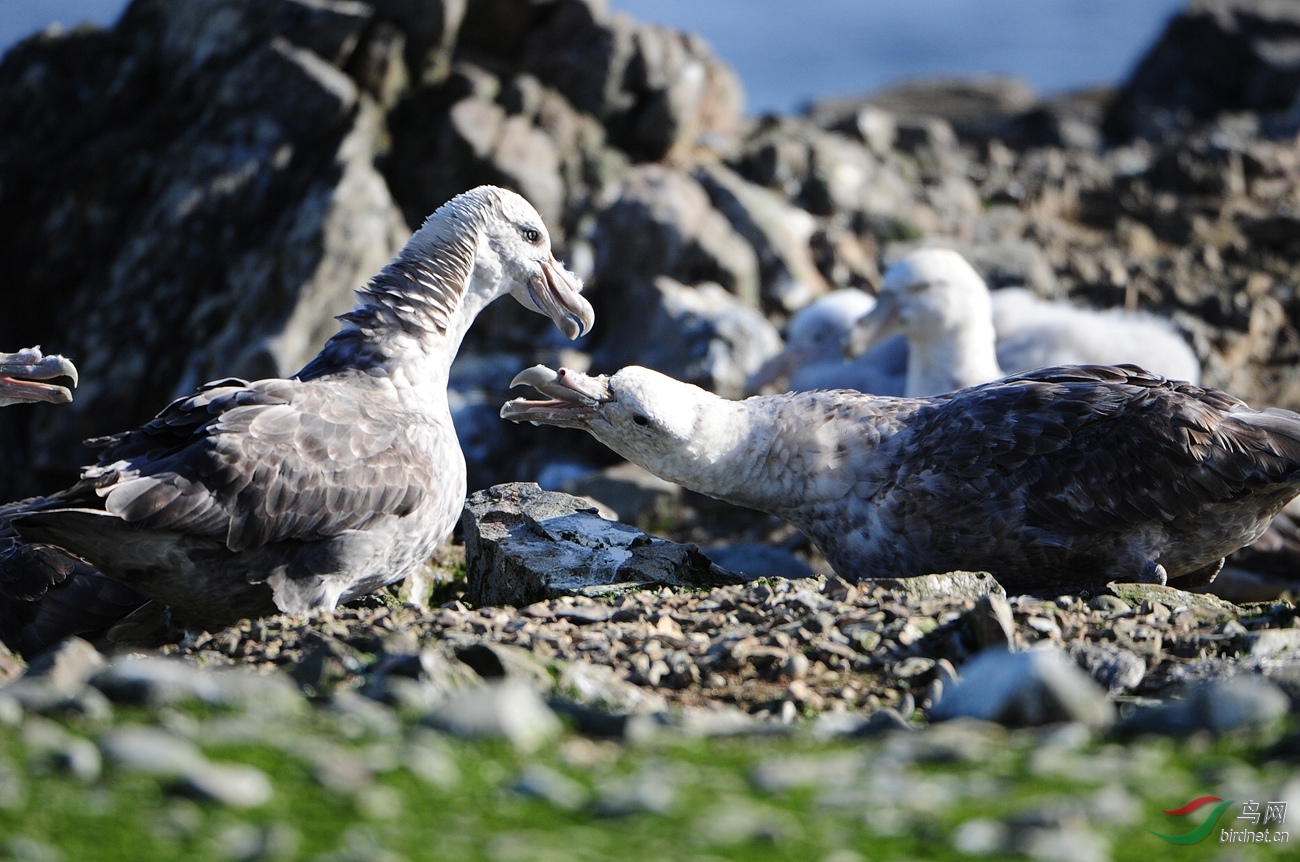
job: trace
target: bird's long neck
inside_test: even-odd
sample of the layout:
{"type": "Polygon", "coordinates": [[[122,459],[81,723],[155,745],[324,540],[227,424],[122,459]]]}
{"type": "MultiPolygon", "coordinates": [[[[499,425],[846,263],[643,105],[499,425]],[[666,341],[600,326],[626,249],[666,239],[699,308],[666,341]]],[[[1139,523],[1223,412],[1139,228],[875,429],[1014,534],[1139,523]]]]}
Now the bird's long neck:
{"type": "Polygon", "coordinates": [[[971,315],[939,330],[909,336],[909,345],[906,396],[920,397],[947,392],[995,380],[1003,376],[996,354],[996,335],[988,313],[971,315]]]}
{"type": "Polygon", "coordinates": [[[888,420],[878,426],[847,413],[828,393],[789,393],[734,402],[718,399],[712,410],[703,411],[690,445],[666,463],[642,464],[657,474],[690,489],[723,500],[789,518],[796,512],[829,499],[841,499],[848,491],[845,477],[851,456],[874,449],[891,430],[888,420]],[[843,444],[851,438],[855,452],[846,451],[843,444]]]}
{"type": "Polygon", "coordinates": [[[444,399],[450,366],[468,329],[481,310],[501,292],[502,274],[476,262],[477,231],[464,229],[454,233],[432,219],[407,242],[402,252],[364,287],[358,291],[358,305],[340,318],[347,327],[331,338],[319,355],[297,375],[301,380],[358,371],[390,377],[401,389],[422,392],[428,397],[438,391],[444,399]]]}

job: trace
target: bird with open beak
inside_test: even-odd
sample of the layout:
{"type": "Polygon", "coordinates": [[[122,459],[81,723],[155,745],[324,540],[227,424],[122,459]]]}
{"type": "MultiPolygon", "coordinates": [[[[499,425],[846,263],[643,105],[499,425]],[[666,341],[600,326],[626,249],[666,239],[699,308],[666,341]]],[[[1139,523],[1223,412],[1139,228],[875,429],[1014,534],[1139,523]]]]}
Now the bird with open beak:
{"type": "Polygon", "coordinates": [[[71,361],[59,355],[44,356],[39,347],[22,349],[16,353],[0,353],[0,406],[8,406],[21,403],[42,402],[61,404],[72,401],[72,394],[67,387],[44,382],[60,378],[68,378],[74,388],[78,381],[77,370],[71,361]]]}

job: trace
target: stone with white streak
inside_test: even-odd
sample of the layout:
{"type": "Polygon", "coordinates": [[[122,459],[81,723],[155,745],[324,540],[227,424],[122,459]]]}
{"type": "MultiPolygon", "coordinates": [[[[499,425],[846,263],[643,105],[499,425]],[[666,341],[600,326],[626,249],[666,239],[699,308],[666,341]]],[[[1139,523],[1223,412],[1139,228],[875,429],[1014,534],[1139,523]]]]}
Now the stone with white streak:
{"type": "Polygon", "coordinates": [[[693,545],[680,544],[653,537],[636,528],[599,517],[586,501],[566,494],[544,491],[532,483],[509,483],[471,494],[463,516],[466,550],[467,600],[477,605],[506,604],[518,607],[566,594],[597,594],[615,589],[657,585],[704,586],[738,583],[742,579],[716,566],[693,545]]]}

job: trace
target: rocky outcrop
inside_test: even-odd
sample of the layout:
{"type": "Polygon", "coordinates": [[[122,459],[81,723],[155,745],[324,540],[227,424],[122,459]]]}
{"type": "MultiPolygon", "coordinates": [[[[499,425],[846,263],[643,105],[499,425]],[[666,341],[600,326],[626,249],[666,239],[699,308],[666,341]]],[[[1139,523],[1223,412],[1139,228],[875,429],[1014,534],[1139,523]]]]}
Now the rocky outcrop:
{"type": "MultiPolygon", "coordinates": [[[[37,36],[11,50],[0,64],[0,211],[14,228],[0,238],[0,253],[8,263],[1,332],[67,348],[85,372],[76,403],[60,414],[35,411],[4,417],[0,433],[0,495],[11,497],[61,484],[86,457],[80,439],[136,425],[173,397],[210,378],[292,373],[337,326],[332,319],[431,210],[466,187],[490,181],[516,188],[532,200],[580,267],[602,196],[618,186],[632,161],[690,162],[701,141],[726,147],[740,132],[743,100],[738,81],[700,39],[612,14],[598,1],[472,3],[461,0],[220,0],[214,3],[136,0],[112,30],[37,36]]],[[[751,298],[758,296],[755,254],[700,191],[687,204],[702,206],[725,245],[723,270],[711,276],[751,298]]],[[[502,303],[477,326],[468,349],[529,348],[545,338],[533,320],[502,303]]],[[[664,168],[676,183],[694,183],[686,173],[664,168]]],[[[688,206],[676,218],[698,218],[688,206]]]]}
{"type": "Polygon", "coordinates": [[[1225,112],[1249,111],[1277,115],[1294,108],[1300,89],[1300,67],[1295,60],[1300,49],[1300,7],[1285,0],[1193,0],[1185,11],[1174,17],[1120,92],[1105,119],[1105,132],[1115,140],[1176,134],[1191,121],[1205,121],[1225,112]]]}
{"type": "Polygon", "coordinates": [[[69,410],[22,417],[6,428],[12,439],[37,438],[39,446],[4,446],[0,485],[9,494],[31,490],[32,474],[63,472],[86,457],[79,440],[94,433],[130,427],[174,396],[206,380],[231,375],[290,374],[336,329],[331,316],[351,306],[351,290],[390,259],[409,231],[373,162],[383,120],[373,99],[343,67],[372,27],[373,11],[360,4],[165,3],[142,0],[131,5],[114,31],[36,38],[9,52],[0,67],[0,127],[21,132],[0,135],[0,212],[13,228],[0,237],[0,252],[9,262],[2,330],[69,347],[83,371],[83,382],[69,410]]]}

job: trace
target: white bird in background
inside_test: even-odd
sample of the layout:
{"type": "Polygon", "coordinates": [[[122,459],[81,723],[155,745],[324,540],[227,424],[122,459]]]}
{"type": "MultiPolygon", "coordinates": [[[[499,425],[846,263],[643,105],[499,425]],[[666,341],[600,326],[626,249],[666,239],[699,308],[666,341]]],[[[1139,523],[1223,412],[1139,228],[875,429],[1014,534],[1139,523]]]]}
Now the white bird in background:
{"type": "Polygon", "coordinates": [[[991,294],[982,278],[958,252],[933,248],[914,251],[886,272],[876,306],[858,321],[849,339],[849,353],[860,356],[894,335],[903,334],[909,344],[905,393],[912,397],[941,393],[995,380],[1004,375],[1043,367],[1072,364],[1134,364],[1170,379],[1200,382],[1200,365],[1193,351],[1168,321],[1148,314],[1121,310],[1097,311],[1041,300],[1024,289],[1004,289],[991,294]]]}
{"type": "Polygon", "coordinates": [[[786,328],[784,349],[750,376],[746,389],[752,394],[785,380],[786,388],[794,391],[846,388],[883,395],[903,395],[906,375],[907,359],[907,341],[901,336],[886,339],[860,356],[850,359],[845,357],[845,349],[856,322],[875,307],[876,301],[869,293],[853,288],[843,288],[823,295],[804,306],[792,316],[786,328]]]}

